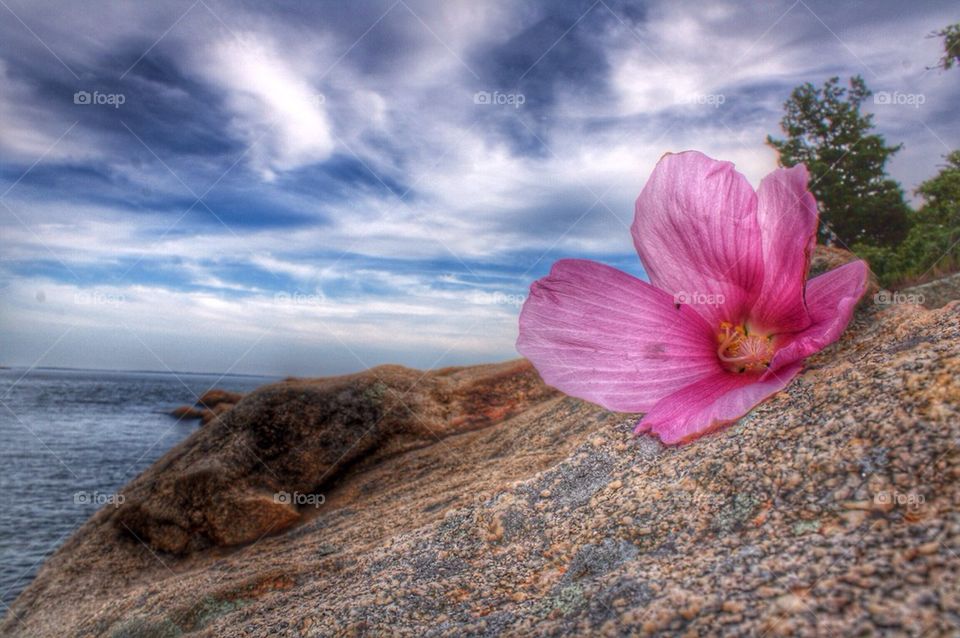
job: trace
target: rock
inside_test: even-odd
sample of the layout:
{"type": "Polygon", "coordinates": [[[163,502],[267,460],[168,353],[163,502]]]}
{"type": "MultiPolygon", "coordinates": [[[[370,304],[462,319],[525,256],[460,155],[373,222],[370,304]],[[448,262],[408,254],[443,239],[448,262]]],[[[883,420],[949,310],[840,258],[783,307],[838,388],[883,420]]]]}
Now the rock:
{"type": "Polygon", "coordinates": [[[666,448],[650,437],[630,434],[638,415],[614,414],[546,388],[526,362],[420,372],[391,365],[340,378],[291,380],[258,389],[182,442],[121,491],[126,502],[101,509],[52,555],[6,615],[0,633],[15,636],[108,635],[286,636],[311,635],[625,635],[660,632],[664,635],[841,635],[854,634],[951,635],[960,611],[960,481],[960,302],[933,311],[912,304],[862,307],[840,342],[811,358],[799,378],[736,424],[682,448],[666,448]]]}
{"type": "MultiPolygon", "coordinates": [[[[815,248],[810,261],[808,278],[813,278],[853,261],[861,258],[847,250],[837,247],[818,244],[815,248]]],[[[874,300],[874,296],[880,289],[879,283],[875,274],[871,271],[868,276],[868,284],[866,292],[859,304],[860,308],[872,304],[874,300]]]]}
{"type": "Polygon", "coordinates": [[[195,408],[194,406],[184,405],[171,410],[170,415],[180,420],[199,419],[203,417],[205,411],[195,408]]]}
{"type": "Polygon", "coordinates": [[[243,398],[243,394],[217,389],[212,389],[203,394],[196,403],[197,407],[204,407],[208,409],[213,409],[222,404],[236,404],[243,398]]]}
{"type": "Polygon", "coordinates": [[[835,246],[829,246],[817,244],[811,257],[809,268],[809,278],[813,278],[860,258],[849,251],[835,246]]]}
{"type": "Polygon", "coordinates": [[[125,499],[112,516],[114,526],[158,550],[185,554],[214,545],[235,545],[253,541],[266,534],[279,532],[293,522],[285,511],[268,509],[252,519],[248,516],[249,498],[256,494],[282,494],[318,497],[318,490],[339,477],[342,470],[356,462],[370,463],[379,455],[389,455],[438,442],[441,437],[488,425],[558,393],[542,385],[529,363],[517,362],[468,370],[446,369],[429,374],[396,366],[384,366],[360,374],[330,379],[289,381],[264,387],[232,407],[220,401],[210,413],[221,418],[205,418],[204,435],[155,474],[149,473],[123,490],[125,499]]]}
{"type": "Polygon", "coordinates": [[[956,299],[960,299],[960,272],[951,275],[904,289],[903,293],[913,296],[917,303],[931,309],[939,308],[956,299]]]}
{"type": "Polygon", "coordinates": [[[202,424],[206,425],[214,419],[228,411],[243,398],[243,394],[217,389],[207,391],[201,396],[194,406],[180,406],[171,411],[171,415],[179,419],[201,419],[202,424]]]}
{"type": "Polygon", "coordinates": [[[774,606],[780,613],[792,615],[804,612],[808,609],[807,605],[801,597],[794,594],[786,594],[779,597],[774,600],[774,606]]]}
{"type": "Polygon", "coordinates": [[[213,409],[208,409],[202,410],[201,420],[203,425],[206,425],[214,419],[233,408],[233,404],[220,402],[222,403],[217,403],[213,409]]]}

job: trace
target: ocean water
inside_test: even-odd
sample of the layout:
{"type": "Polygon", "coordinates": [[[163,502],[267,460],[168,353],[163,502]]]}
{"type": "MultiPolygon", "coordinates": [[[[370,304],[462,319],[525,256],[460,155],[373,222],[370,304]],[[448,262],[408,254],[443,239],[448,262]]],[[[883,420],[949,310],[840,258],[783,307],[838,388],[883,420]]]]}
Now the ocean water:
{"type": "Polygon", "coordinates": [[[0,563],[0,590],[4,604],[0,615],[36,574],[44,559],[58,547],[101,506],[111,503],[119,489],[198,427],[199,421],[178,421],[166,413],[176,406],[195,403],[196,397],[212,387],[245,392],[277,379],[262,377],[196,374],[13,368],[0,370],[0,563]]]}

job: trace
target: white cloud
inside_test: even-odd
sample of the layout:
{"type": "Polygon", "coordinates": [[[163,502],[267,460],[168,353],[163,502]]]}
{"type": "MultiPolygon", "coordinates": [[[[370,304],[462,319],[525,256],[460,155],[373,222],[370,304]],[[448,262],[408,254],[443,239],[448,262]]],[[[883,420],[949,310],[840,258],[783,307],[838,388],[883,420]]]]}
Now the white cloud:
{"type": "Polygon", "coordinates": [[[266,35],[247,32],[237,36],[226,36],[204,49],[197,67],[207,81],[223,90],[225,103],[232,116],[229,126],[236,136],[250,146],[249,155],[254,168],[267,180],[273,179],[277,172],[289,170],[327,159],[335,149],[335,143],[326,111],[324,94],[310,83],[303,71],[291,64],[290,58],[279,53],[279,45],[266,35]]]}
{"type": "Polygon", "coordinates": [[[16,337],[5,355],[8,359],[31,363],[69,328],[74,336],[45,356],[42,365],[85,365],[93,367],[117,365],[110,357],[119,348],[125,350],[125,367],[184,370],[224,370],[248,347],[256,346],[233,371],[283,374],[336,373],[391,362],[402,356],[407,364],[425,366],[511,358],[516,331],[517,297],[465,290],[457,294],[437,294],[418,284],[421,294],[412,296],[404,287],[391,296],[359,297],[331,302],[322,297],[293,292],[256,294],[239,298],[210,293],[186,292],[155,286],[79,286],[36,277],[16,279],[0,291],[0,330],[16,337]],[[326,353],[318,362],[318,351],[326,353]]]}

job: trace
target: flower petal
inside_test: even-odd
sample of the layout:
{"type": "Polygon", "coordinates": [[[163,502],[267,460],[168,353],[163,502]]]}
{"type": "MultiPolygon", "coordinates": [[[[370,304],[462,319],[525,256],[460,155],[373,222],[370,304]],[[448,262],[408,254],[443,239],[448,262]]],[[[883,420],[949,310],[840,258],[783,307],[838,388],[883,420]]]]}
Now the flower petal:
{"type": "Polygon", "coordinates": [[[635,245],[652,284],[672,294],[709,300],[711,296],[723,302],[697,304],[693,306],[715,329],[720,321],[740,322],[746,314],[760,290],[763,278],[761,234],[757,218],[757,196],[744,176],[735,171],[733,163],[714,160],[699,152],[688,151],[680,154],[667,154],[661,158],[636,202],[635,219],[631,229],[635,245]]]}
{"type": "Polygon", "coordinates": [[[812,322],[811,326],[805,330],[790,337],[784,345],[780,345],[770,364],[770,370],[773,371],[818,352],[838,339],[852,317],[856,304],[863,295],[867,285],[868,269],[865,261],[859,260],[844,265],[810,280],[806,287],[806,303],[812,322]]]}
{"type": "Polygon", "coordinates": [[[735,421],[748,412],[756,405],[785,387],[801,369],[802,364],[798,362],[760,379],[756,376],[726,372],[720,372],[684,388],[660,401],[638,424],[635,432],[651,431],[659,436],[664,444],[674,444],[688,442],[735,421]]]}
{"type": "Polygon", "coordinates": [[[804,301],[804,288],[811,255],[815,245],[818,217],[816,201],[807,188],[808,172],[803,164],[791,168],[776,170],[763,179],[758,190],[758,220],[761,230],[764,269],[762,290],[751,313],[750,321],[752,326],[767,334],[796,332],[806,329],[811,323],[804,301]]]}
{"type": "Polygon", "coordinates": [[[592,261],[567,259],[556,262],[548,276],[535,282],[521,312],[517,350],[534,364],[546,383],[570,395],[593,402],[613,411],[641,412],[649,409],[665,396],[720,369],[713,332],[699,315],[687,306],[676,307],[671,296],[628,274],[592,261]]]}

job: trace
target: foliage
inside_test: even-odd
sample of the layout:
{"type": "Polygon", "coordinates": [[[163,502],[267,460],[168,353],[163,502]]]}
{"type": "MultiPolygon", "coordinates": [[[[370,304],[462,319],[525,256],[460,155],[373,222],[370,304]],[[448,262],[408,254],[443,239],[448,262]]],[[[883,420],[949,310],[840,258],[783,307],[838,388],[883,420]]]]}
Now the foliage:
{"type": "Polygon", "coordinates": [[[903,265],[897,248],[883,247],[858,243],[850,247],[852,252],[858,257],[867,261],[872,272],[877,278],[881,286],[888,288],[894,288],[903,278],[903,265]]]}
{"type": "Polygon", "coordinates": [[[954,151],[946,157],[947,163],[937,176],[923,183],[917,188],[916,193],[923,197],[924,203],[918,214],[923,223],[936,223],[957,226],[960,222],[960,151],[954,151]]]}
{"type": "Polygon", "coordinates": [[[899,185],[886,174],[886,162],[901,146],[888,146],[883,136],[871,132],[874,127],[871,114],[861,114],[860,107],[871,94],[861,76],[850,78],[848,89],[840,86],[838,77],[831,78],[819,89],[809,82],[796,88],[784,104],[785,112],[780,125],[787,139],[767,138],[767,143],[779,151],[779,165],[789,167],[803,162],[811,172],[810,187],[820,206],[821,223],[820,234],[824,240],[837,239],[844,247],[858,243],[876,246],[894,246],[905,238],[910,227],[909,210],[899,185]]]}
{"type": "Polygon", "coordinates": [[[913,216],[913,224],[905,240],[894,248],[858,244],[852,248],[855,253],[868,261],[883,286],[891,287],[922,280],[960,269],[960,151],[954,151],[947,158],[947,164],[938,175],[923,183],[916,191],[923,199],[923,205],[913,216]]]}
{"type": "Polygon", "coordinates": [[[960,151],[955,151],[947,156],[947,164],[938,175],[922,184],[916,191],[925,201],[917,213],[914,225],[899,251],[906,267],[906,276],[923,278],[927,274],[940,274],[957,270],[960,265],[960,151]]]}
{"type": "Polygon", "coordinates": [[[941,68],[948,71],[955,64],[960,65],[960,23],[955,23],[931,34],[934,37],[939,37],[943,38],[943,44],[944,54],[938,62],[933,68],[941,68]]]}

